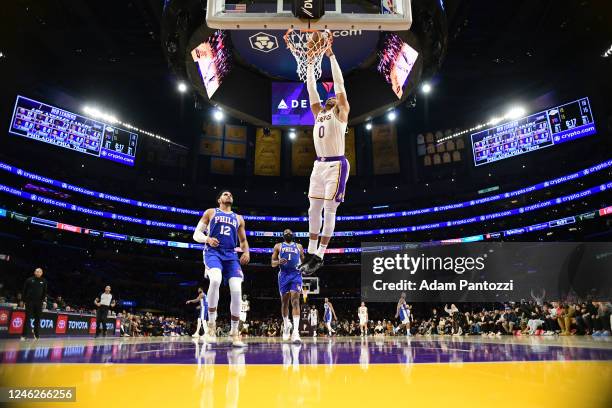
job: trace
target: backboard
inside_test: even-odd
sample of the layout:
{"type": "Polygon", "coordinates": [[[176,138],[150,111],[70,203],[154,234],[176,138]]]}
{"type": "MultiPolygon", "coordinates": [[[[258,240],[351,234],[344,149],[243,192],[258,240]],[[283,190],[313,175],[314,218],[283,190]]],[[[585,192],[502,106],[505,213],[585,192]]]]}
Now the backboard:
{"type": "Polygon", "coordinates": [[[302,287],[308,289],[308,294],[311,295],[315,295],[320,293],[319,288],[319,277],[309,277],[303,276],[302,278],[303,284],[302,282],[302,287]]]}
{"type": "Polygon", "coordinates": [[[265,29],[280,30],[295,29],[389,31],[401,31],[410,29],[412,18],[410,0],[325,0],[325,13],[321,18],[316,20],[295,18],[292,12],[293,0],[238,0],[207,0],[207,14],[206,19],[208,27],[217,29],[234,30],[260,30],[265,29]]]}

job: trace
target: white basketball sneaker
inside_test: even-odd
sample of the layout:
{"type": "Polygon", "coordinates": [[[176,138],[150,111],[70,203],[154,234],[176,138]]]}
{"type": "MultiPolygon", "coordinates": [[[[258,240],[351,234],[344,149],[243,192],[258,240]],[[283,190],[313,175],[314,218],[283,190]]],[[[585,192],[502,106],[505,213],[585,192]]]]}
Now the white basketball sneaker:
{"type": "Polygon", "coordinates": [[[294,330],[291,335],[291,342],[294,343],[301,343],[301,339],[298,330],[294,330]]]}
{"type": "Polygon", "coordinates": [[[283,341],[287,341],[289,340],[291,336],[292,324],[290,323],[287,325],[283,325],[282,338],[283,341]]]}
{"type": "Polygon", "coordinates": [[[232,340],[232,347],[245,347],[246,345],[241,339],[241,338],[240,334],[238,330],[231,330],[229,334],[232,340]]]}
{"type": "Polygon", "coordinates": [[[214,322],[209,322],[208,325],[208,330],[205,337],[206,342],[212,343],[216,342],[216,323],[214,322]]]}

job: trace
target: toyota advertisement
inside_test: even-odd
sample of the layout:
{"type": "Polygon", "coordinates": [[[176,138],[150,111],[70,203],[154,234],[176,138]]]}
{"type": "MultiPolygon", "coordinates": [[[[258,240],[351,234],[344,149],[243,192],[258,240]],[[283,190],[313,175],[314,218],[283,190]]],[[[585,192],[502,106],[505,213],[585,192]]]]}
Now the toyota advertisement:
{"type": "MultiPolygon", "coordinates": [[[[306,84],[301,82],[272,82],[272,125],[277,126],[289,126],[314,125],[314,117],[311,111],[306,84]]],[[[325,101],[329,96],[334,96],[333,82],[318,82],[317,88],[321,102],[325,101]]]]}
{"type": "MultiPolygon", "coordinates": [[[[59,313],[43,311],[40,322],[40,334],[45,337],[91,335],[95,334],[96,326],[96,318],[92,315],[86,315],[63,313],[59,313]]],[[[0,337],[19,337],[24,335],[24,331],[26,319],[25,311],[18,309],[14,310],[7,308],[0,308],[0,337]]],[[[120,326],[119,320],[113,317],[107,319],[106,323],[107,329],[107,335],[111,336],[118,335],[120,326]]]]}

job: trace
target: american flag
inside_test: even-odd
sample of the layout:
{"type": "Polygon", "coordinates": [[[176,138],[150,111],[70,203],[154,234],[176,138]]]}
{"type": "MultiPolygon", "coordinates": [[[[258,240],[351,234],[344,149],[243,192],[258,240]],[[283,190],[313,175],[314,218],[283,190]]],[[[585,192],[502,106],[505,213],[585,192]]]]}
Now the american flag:
{"type": "Polygon", "coordinates": [[[225,4],[225,12],[228,13],[246,13],[246,4],[225,4]]]}

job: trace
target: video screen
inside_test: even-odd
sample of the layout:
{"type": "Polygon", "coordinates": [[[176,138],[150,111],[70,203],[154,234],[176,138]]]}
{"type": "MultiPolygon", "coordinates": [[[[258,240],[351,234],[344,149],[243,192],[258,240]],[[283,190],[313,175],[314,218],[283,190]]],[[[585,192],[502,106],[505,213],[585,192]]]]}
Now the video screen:
{"type": "Polygon", "coordinates": [[[230,51],[227,47],[226,36],[225,32],[221,30],[217,30],[204,42],[191,51],[193,61],[196,62],[206,90],[209,99],[212,97],[222,83],[224,77],[229,73],[230,67],[230,51]]]}
{"type": "Polygon", "coordinates": [[[406,43],[396,34],[391,33],[386,36],[383,47],[379,54],[378,72],[383,75],[386,81],[391,84],[393,91],[400,100],[402,98],[405,84],[410,73],[418,57],[418,52],[406,43]]]}
{"type": "Polygon", "coordinates": [[[474,163],[477,166],[497,161],[536,150],[595,134],[596,131],[589,100],[587,97],[539,112],[523,118],[500,124],[492,128],[475,133],[471,135],[474,163]]]}
{"type": "MultiPolygon", "coordinates": [[[[308,93],[306,84],[302,82],[272,82],[272,125],[277,126],[285,126],[314,125],[314,117],[310,109],[308,93]]],[[[329,97],[334,96],[333,82],[318,82],[317,89],[322,102],[323,102],[329,97]]]]}
{"type": "Polygon", "coordinates": [[[15,135],[21,136],[51,144],[75,151],[99,157],[116,162],[133,166],[135,160],[138,135],[134,133],[49,105],[19,95],[16,102],[9,132],[15,135]]]}

